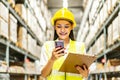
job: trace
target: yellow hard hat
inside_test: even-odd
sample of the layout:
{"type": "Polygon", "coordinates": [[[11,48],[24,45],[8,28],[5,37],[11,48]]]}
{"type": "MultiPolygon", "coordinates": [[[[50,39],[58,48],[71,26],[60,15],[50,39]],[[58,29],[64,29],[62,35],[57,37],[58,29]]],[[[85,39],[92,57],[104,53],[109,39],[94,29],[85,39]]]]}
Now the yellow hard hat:
{"type": "Polygon", "coordinates": [[[54,22],[59,19],[63,19],[70,20],[72,23],[73,21],[73,27],[76,27],[76,23],[74,17],[74,16],[71,11],[70,11],[66,8],[61,8],[61,9],[57,11],[54,15],[51,20],[53,26],[54,24],[54,22]]]}

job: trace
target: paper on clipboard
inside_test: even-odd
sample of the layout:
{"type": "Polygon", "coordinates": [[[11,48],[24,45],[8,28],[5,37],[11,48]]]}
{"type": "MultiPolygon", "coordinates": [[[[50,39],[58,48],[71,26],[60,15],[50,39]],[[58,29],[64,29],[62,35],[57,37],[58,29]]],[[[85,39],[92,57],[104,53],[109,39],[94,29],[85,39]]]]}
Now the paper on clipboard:
{"type": "Polygon", "coordinates": [[[78,65],[82,66],[84,64],[89,68],[91,64],[95,61],[97,57],[88,55],[79,54],[73,53],[69,53],[66,58],[59,70],[59,71],[63,72],[76,73],[78,74],[79,73],[76,69],[75,66],[78,65]]]}

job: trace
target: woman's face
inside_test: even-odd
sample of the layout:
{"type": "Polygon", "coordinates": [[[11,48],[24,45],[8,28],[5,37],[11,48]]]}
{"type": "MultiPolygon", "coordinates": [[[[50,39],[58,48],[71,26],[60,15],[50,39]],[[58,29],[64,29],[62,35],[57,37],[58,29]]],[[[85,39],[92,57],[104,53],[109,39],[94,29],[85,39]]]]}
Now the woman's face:
{"type": "Polygon", "coordinates": [[[62,40],[69,39],[69,35],[71,31],[73,28],[72,24],[68,21],[66,20],[57,20],[55,25],[55,29],[57,34],[60,40],[61,39],[62,40]]]}

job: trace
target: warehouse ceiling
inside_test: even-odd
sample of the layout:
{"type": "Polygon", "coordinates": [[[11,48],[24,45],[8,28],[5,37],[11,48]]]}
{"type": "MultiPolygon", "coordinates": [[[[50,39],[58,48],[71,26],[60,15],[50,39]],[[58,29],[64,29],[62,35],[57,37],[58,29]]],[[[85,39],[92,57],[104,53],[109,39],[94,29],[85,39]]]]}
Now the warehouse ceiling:
{"type": "MultiPolygon", "coordinates": [[[[75,19],[77,23],[77,25],[75,29],[74,30],[75,38],[76,38],[78,30],[80,30],[78,28],[80,27],[80,23],[83,15],[83,1],[85,0],[68,0],[68,7],[73,13],[75,17],[75,19]]],[[[63,0],[48,0],[48,9],[51,11],[52,15],[59,9],[63,7],[63,0]]]]}

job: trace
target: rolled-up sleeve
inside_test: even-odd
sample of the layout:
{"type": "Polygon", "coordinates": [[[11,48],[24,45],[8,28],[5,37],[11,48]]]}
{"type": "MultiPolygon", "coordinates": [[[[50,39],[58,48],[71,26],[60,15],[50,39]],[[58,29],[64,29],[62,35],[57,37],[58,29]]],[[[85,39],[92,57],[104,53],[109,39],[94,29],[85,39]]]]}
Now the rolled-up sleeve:
{"type": "Polygon", "coordinates": [[[41,71],[46,64],[47,64],[48,58],[46,54],[46,51],[45,44],[44,44],[41,49],[40,62],[40,73],[41,71]]]}

